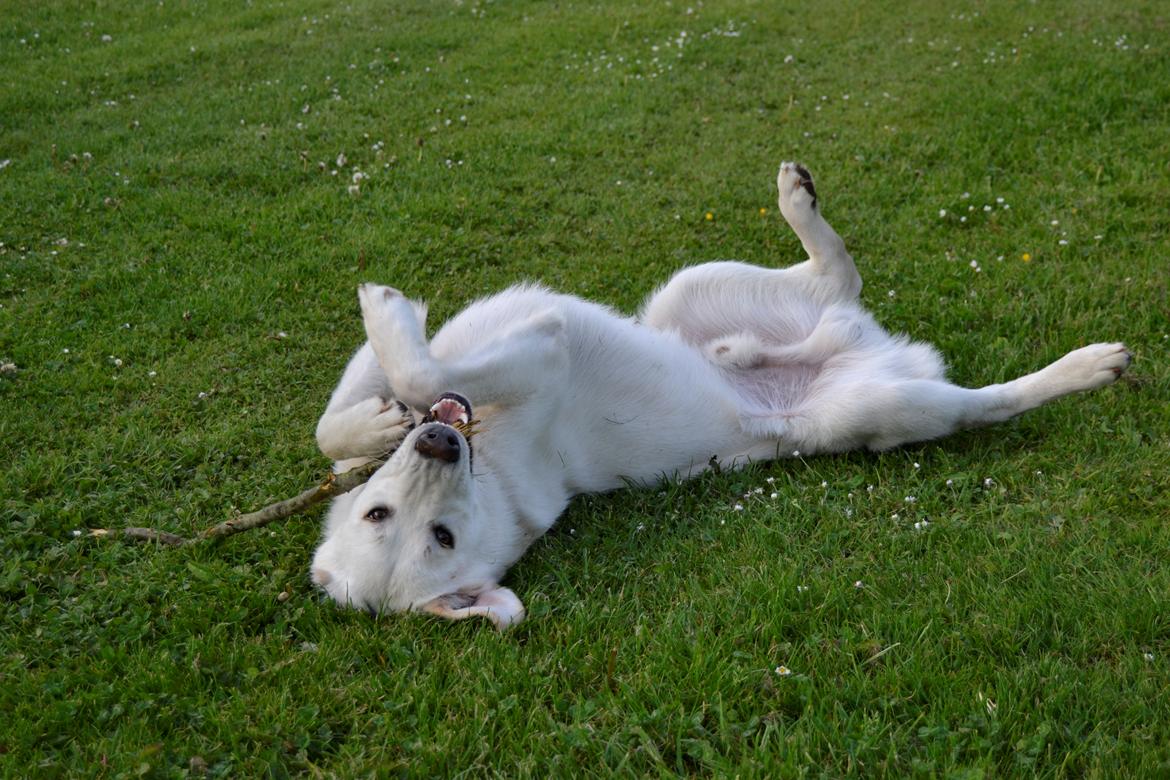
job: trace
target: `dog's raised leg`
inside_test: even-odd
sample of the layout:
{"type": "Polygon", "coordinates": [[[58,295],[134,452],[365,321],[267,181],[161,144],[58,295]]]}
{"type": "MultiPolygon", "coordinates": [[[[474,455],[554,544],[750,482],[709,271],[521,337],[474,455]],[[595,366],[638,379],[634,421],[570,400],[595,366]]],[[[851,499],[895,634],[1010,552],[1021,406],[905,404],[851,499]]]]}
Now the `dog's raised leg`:
{"type": "Polygon", "coordinates": [[[430,352],[414,305],[393,288],[366,284],[359,288],[363,317],[371,348],[400,398],[412,407],[425,411],[442,392],[453,391],[466,395],[473,404],[517,402],[542,389],[567,369],[567,355],[562,336],[565,321],[553,310],[538,312],[505,333],[489,338],[483,346],[452,360],[438,361],[430,352]]]}
{"type": "Polygon", "coordinates": [[[826,301],[858,299],[862,284],[860,275],[840,236],[829,226],[820,213],[816,190],[810,173],[801,164],[785,162],[780,166],[777,178],[779,208],[782,214],[801,242],[810,259],[805,266],[808,272],[808,281],[826,301]]]}

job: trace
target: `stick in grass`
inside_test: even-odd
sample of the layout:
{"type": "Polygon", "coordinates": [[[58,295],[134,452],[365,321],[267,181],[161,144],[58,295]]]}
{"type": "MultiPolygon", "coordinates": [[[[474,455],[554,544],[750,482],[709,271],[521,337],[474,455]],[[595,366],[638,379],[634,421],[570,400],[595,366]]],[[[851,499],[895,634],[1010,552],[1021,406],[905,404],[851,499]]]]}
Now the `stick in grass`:
{"type": "Polygon", "coordinates": [[[152,542],[167,546],[181,546],[197,542],[219,539],[288,518],[321,502],[350,491],[367,481],[385,461],[374,461],[363,466],[338,474],[331,472],[324,481],[294,497],[277,502],[254,512],[244,514],[207,529],[196,536],[188,538],[171,533],[150,528],[132,527],[117,529],[91,529],[88,535],[92,537],[122,539],[128,541],[152,542]]]}
{"type": "MultiPolygon", "coordinates": [[[[172,533],[144,527],[130,527],[118,529],[90,529],[89,537],[121,539],[128,541],[151,542],[166,546],[182,546],[198,542],[219,539],[288,518],[326,500],[350,491],[366,482],[386,460],[373,460],[367,464],[340,474],[331,472],[323,482],[294,497],[277,502],[254,512],[242,515],[205,530],[197,536],[188,538],[172,533]]],[[[478,419],[451,424],[469,440],[475,435],[478,419]]]]}

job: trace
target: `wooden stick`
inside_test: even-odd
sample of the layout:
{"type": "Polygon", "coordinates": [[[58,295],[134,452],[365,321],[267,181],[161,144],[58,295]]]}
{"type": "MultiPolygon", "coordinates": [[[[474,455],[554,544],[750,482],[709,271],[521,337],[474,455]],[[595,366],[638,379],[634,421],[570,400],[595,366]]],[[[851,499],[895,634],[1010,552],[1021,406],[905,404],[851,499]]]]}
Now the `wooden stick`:
{"type": "Polygon", "coordinates": [[[277,502],[254,512],[241,515],[205,530],[196,536],[189,538],[151,528],[131,527],[119,529],[90,529],[89,537],[122,539],[130,541],[151,542],[167,546],[181,546],[198,542],[219,539],[290,517],[326,500],[345,493],[365,483],[384,462],[379,460],[340,474],[331,472],[324,481],[294,497],[277,502]]]}

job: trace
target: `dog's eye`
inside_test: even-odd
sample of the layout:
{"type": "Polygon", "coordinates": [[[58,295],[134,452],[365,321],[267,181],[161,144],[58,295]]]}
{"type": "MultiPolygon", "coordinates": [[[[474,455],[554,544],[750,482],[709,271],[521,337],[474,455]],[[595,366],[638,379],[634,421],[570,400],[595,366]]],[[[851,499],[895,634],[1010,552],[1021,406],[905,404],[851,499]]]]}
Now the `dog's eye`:
{"type": "Polygon", "coordinates": [[[444,525],[435,525],[433,529],[433,533],[436,540],[441,547],[450,549],[454,547],[455,541],[453,534],[444,525]]]}
{"type": "Polygon", "coordinates": [[[379,523],[387,519],[393,514],[393,510],[388,507],[379,505],[372,508],[365,514],[364,519],[374,523],[379,523]]]}

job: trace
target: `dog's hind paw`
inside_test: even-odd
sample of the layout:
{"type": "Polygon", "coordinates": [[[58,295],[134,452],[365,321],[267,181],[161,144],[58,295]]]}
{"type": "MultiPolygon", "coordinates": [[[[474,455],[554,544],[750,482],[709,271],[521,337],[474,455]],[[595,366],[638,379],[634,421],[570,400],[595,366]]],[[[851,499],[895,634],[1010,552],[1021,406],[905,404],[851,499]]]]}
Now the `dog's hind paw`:
{"type": "Polygon", "coordinates": [[[757,367],[763,363],[767,356],[766,346],[756,337],[749,333],[740,333],[734,335],[713,340],[704,346],[704,353],[709,361],[720,368],[745,370],[757,367]]]}
{"type": "Polygon", "coordinates": [[[1097,343],[1072,351],[1048,367],[1065,392],[1072,392],[1099,388],[1114,382],[1128,367],[1132,360],[1132,355],[1123,343],[1097,343]]]}
{"type": "Polygon", "coordinates": [[[779,206],[783,215],[790,223],[795,220],[799,221],[811,211],[816,211],[818,202],[816,190],[811,175],[808,170],[798,163],[784,162],[780,167],[777,178],[779,197],[779,206]]]}

